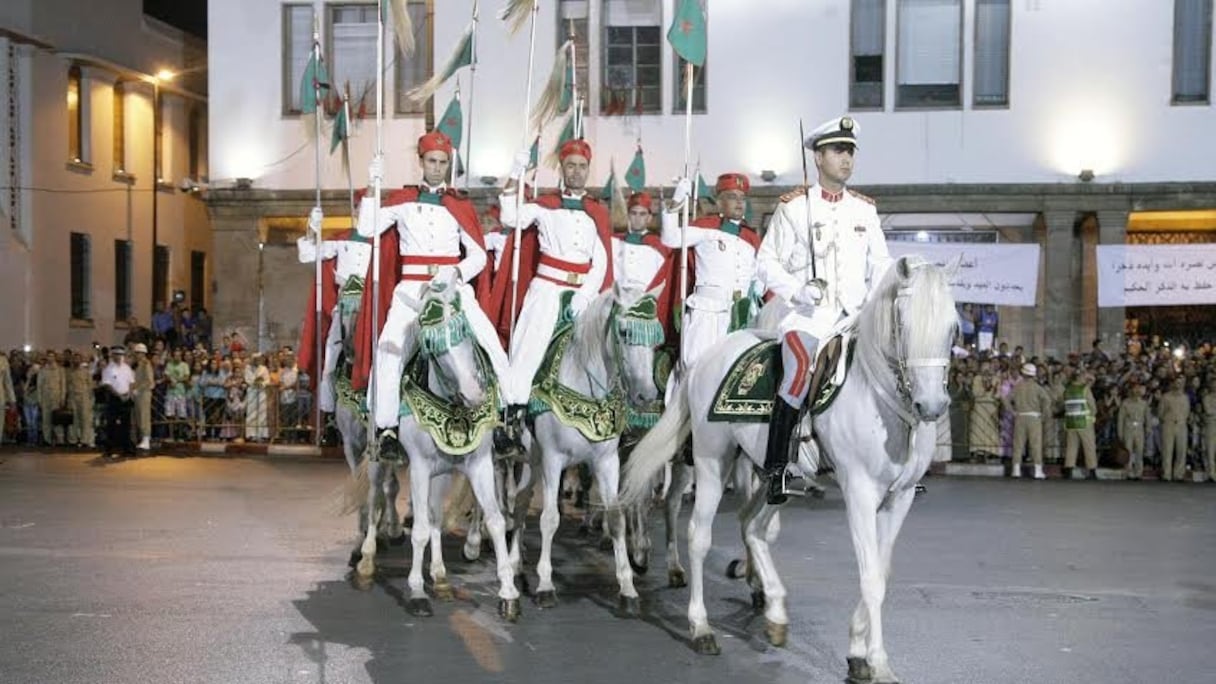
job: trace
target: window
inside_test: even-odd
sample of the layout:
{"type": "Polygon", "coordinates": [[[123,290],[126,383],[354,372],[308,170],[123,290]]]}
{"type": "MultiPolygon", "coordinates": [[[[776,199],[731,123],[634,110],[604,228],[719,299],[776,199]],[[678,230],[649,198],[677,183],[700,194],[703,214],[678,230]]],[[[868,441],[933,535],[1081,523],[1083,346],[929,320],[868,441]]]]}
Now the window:
{"type": "Polygon", "coordinates": [[[87,320],[91,318],[90,298],[91,288],[90,237],[86,234],[72,232],[70,236],[70,295],[71,299],[70,308],[71,319],[82,320],[87,320]]]}
{"type": "Polygon", "coordinates": [[[661,113],[661,45],[662,37],[659,1],[617,0],[604,0],[605,52],[601,101],[601,115],[611,115],[661,113]]]}
{"type": "Polygon", "coordinates": [[[300,87],[313,45],[313,22],[314,12],[312,4],[285,4],[282,9],[283,51],[282,94],[282,110],[284,114],[301,114],[300,87]]]}
{"type": "Polygon", "coordinates": [[[130,241],[124,240],[115,240],[114,260],[115,286],[115,321],[126,322],[132,314],[132,245],[130,241]]]}
{"type": "Polygon", "coordinates": [[[1213,1],[1209,0],[1175,0],[1174,7],[1173,97],[1172,103],[1205,103],[1209,101],[1209,94],[1213,1]]]}
{"type": "Polygon", "coordinates": [[[126,162],[126,144],[125,127],[126,95],[127,85],[125,81],[120,80],[115,83],[113,90],[113,122],[112,126],[113,148],[113,169],[115,173],[122,174],[127,173],[126,162]]]}
{"type": "MultiPolygon", "coordinates": [[[[409,90],[426,82],[434,72],[433,27],[433,10],[426,0],[411,0],[406,7],[413,25],[416,48],[414,56],[408,58],[396,50],[395,87],[396,113],[411,115],[426,114],[433,110],[430,101],[417,103],[405,96],[409,90]]],[[[359,110],[374,111],[375,103],[374,80],[369,87],[361,91],[352,84],[351,103],[353,117],[359,110]]],[[[395,38],[391,28],[385,39],[395,45],[395,38]]],[[[374,48],[371,56],[374,61],[374,48]]],[[[448,59],[446,53],[442,59],[448,59]]]]}
{"type": "Polygon", "coordinates": [[[68,134],[69,160],[79,164],[87,164],[89,157],[87,124],[88,120],[88,95],[79,65],[74,65],[69,68],[67,96],[68,134]]]}
{"type": "Polygon", "coordinates": [[[205,307],[206,281],[206,253],[199,251],[191,251],[190,282],[190,302],[192,310],[197,311],[205,307]]]}
{"type": "Polygon", "coordinates": [[[1009,0],[977,0],[975,22],[974,105],[979,106],[1004,106],[1009,104],[1009,70],[1011,9],[1009,0]]]}
{"type": "Polygon", "coordinates": [[[850,108],[882,108],[884,103],[884,63],[885,39],[886,0],[852,0],[851,27],[850,104],[850,108]]]}
{"type": "Polygon", "coordinates": [[[555,49],[573,36],[575,48],[575,82],[578,93],[586,94],[589,90],[589,63],[590,55],[588,25],[589,0],[561,0],[558,7],[559,17],[557,23],[557,39],[555,49]]]}
{"type": "MultiPolygon", "coordinates": [[[[369,106],[373,108],[376,79],[376,59],[378,12],[376,4],[327,4],[327,32],[328,48],[325,53],[327,60],[331,82],[337,89],[349,88],[354,99],[370,91],[369,106]]],[[[339,99],[339,91],[333,90],[326,110],[336,111],[336,104],[339,99]]],[[[423,46],[419,45],[418,55],[424,55],[423,46]]],[[[416,11],[411,7],[411,17],[417,17],[416,11]]],[[[391,32],[385,41],[393,40],[391,32]]]]}
{"type": "Polygon", "coordinates": [[[899,0],[897,56],[898,54],[896,107],[957,107],[961,105],[960,87],[961,61],[961,0],[899,0]]]}
{"type": "Polygon", "coordinates": [[[170,259],[170,250],[168,246],[156,245],[154,252],[153,275],[153,301],[158,310],[163,307],[167,300],[170,259]]]}

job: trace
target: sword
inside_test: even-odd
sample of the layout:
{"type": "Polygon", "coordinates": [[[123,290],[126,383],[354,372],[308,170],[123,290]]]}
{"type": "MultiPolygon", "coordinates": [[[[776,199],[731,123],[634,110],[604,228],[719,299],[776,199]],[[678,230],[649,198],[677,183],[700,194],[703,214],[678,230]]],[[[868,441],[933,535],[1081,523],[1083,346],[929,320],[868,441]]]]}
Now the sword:
{"type": "Polygon", "coordinates": [[[813,227],[811,218],[811,198],[807,156],[803,123],[801,117],[799,122],[800,134],[799,145],[802,151],[802,165],[806,203],[806,214],[805,218],[806,224],[808,252],[808,259],[810,278],[807,283],[817,283],[822,290],[826,290],[825,283],[818,278],[815,260],[813,227]]]}

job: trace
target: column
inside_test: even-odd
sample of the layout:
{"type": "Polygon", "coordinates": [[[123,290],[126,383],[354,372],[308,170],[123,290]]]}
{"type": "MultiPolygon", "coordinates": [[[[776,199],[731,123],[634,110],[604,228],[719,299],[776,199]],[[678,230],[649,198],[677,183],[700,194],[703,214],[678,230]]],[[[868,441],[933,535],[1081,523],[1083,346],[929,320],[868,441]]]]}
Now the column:
{"type": "MultiPolygon", "coordinates": [[[[1119,353],[1125,349],[1124,329],[1125,307],[1106,307],[1098,309],[1098,319],[1097,335],[1102,341],[1103,349],[1110,353],[1119,353]]],[[[1098,225],[1098,245],[1121,245],[1126,243],[1126,230],[1129,212],[1125,210],[1099,211],[1097,215],[1098,225]]]]}
{"type": "Polygon", "coordinates": [[[1060,359],[1065,358],[1069,352],[1081,350],[1079,337],[1080,297],[1081,286],[1078,241],[1074,234],[1074,226],[1077,216],[1076,210],[1049,210],[1044,212],[1045,234],[1043,244],[1043,257],[1045,264],[1045,285],[1042,299],[1044,312],[1045,354],[1060,359]]]}

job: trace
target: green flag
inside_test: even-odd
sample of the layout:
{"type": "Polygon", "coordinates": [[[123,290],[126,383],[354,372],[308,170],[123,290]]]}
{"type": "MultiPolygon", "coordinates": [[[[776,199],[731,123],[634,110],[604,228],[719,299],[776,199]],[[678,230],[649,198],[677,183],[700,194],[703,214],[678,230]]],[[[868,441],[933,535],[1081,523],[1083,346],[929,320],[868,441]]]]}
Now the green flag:
{"type": "Polygon", "coordinates": [[[749,225],[755,227],[753,206],[750,198],[746,198],[745,200],[744,221],[749,225]]]}
{"type": "Polygon", "coordinates": [[[534,141],[531,147],[528,169],[533,169],[537,167],[539,163],[539,145],[540,139],[538,136],[534,141]]]}
{"type": "Polygon", "coordinates": [[[680,0],[670,28],[667,34],[667,38],[675,52],[686,61],[698,67],[704,66],[707,53],[707,32],[705,15],[698,0],[680,0]]]}
{"type": "Polygon", "coordinates": [[[334,120],[331,142],[331,154],[337,149],[339,145],[347,139],[349,135],[346,111],[346,106],[341,106],[334,120]]]}
{"type": "Polygon", "coordinates": [[[606,202],[610,202],[612,199],[616,190],[615,168],[610,169],[610,175],[604,185],[601,194],[601,199],[606,202]]]}
{"type": "Polygon", "coordinates": [[[706,182],[703,176],[698,173],[697,182],[697,193],[698,199],[705,199],[715,203],[715,196],[713,190],[706,182]]]}
{"type": "Polygon", "coordinates": [[[460,41],[442,69],[436,70],[435,74],[426,82],[414,88],[407,92],[407,97],[414,102],[422,102],[431,97],[441,85],[454,75],[457,70],[472,64],[474,60],[473,47],[473,27],[471,23],[466,29],[460,41]]]}
{"type": "Polygon", "coordinates": [[[645,163],[642,148],[639,146],[632,161],[625,174],[625,182],[633,192],[638,192],[645,188],[646,181],[645,163]]]}
{"type": "Polygon", "coordinates": [[[463,117],[461,104],[458,97],[454,96],[436,125],[436,130],[448,136],[454,148],[459,149],[462,141],[463,127],[463,117]]]}
{"type": "Polygon", "coordinates": [[[308,114],[315,113],[319,103],[324,101],[327,97],[330,86],[328,74],[323,59],[318,62],[318,53],[315,49],[311,55],[304,71],[300,85],[300,93],[301,112],[308,114]],[[320,100],[318,100],[317,92],[320,88],[320,100]]]}
{"type": "Polygon", "coordinates": [[[574,131],[574,116],[569,116],[553,150],[546,162],[549,166],[554,167],[560,166],[560,152],[563,145],[567,142],[575,138],[574,131]]]}

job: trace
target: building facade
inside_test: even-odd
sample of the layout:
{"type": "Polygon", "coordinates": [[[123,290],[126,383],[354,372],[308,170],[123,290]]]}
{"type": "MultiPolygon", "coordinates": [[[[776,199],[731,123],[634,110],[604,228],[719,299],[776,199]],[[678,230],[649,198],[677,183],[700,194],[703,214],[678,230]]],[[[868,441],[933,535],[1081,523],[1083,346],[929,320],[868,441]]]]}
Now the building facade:
{"type": "Polygon", "coordinates": [[[206,44],[144,14],[141,0],[119,0],[103,3],[80,0],[8,0],[0,5],[0,281],[5,296],[0,304],[0,348],[78,348],[121,341],[131,316],[147,326],[155,303],[168,301],[175,293],[188,304],[208,306],[212,276],[211,241],[206,210],[196,189],[207,172],[206,44]]]}
{"type": "MultiPolygon", "coordinates": [[[[1095,245],[1157,239],[1176,231],[1204,241],[1216,224],[1205,210],[1216,207],[1216,117],[1212,109],[1212,0],[774,0],[762,3],[707,0],[708,60],[694,78],[691,163],[708,179],[726,170],[744,172],[753,180],[755,221],[762,224],[781,194],[803,182],[799,129],[847,112],[861,127],[856,186],[876,199],[890,239],[1032,243],[1041,246],[1037,307],[1002,307],[999,338],[1037,353],[1062,354],[1101,338],[1118,348],[1126,312],[1096,307],[1095,245]]],[[[355,111],[374,112],[376,2],[337,1],[210,0],[210,93],[216,112],[210,132],[213,183],[206,196],[214,223],[217,260],[234,270],[216,288],[216,325],[243,329],[266,344],[291,344],[298,332],[311,270],[294,263],[293,247],[319,181],[333,225],[349,213],[346,187],[363,185],[376,138],[372,117],[354,123],[349,166],[327,146],[332,117],[323,118],[320,164],[314,159],[315,120],[299,114],[299,84],[316,29],[335,84],[351,92],[355,111]]],[[[683,73],[666,38],[676,0],[564,0],[540,3],[532,93],[542,88],[560,43],[574,37],[577,89],[585,101],[585,135],[594,145],[593,180],[624,169],[641,145],[650,185],[657,190],[685,171],[683,73]]],[[[512,36],[484,2],[476,33],[477,70],[462,69],[423,107],[403,95],[444,63],[472,18],[473,0],[411,0],[418,53],[409,59],[390,49],[385,84],[385,177],[390,187],[419,179],[414,143],[460,88],[465,115],[469,189],[479,201],[490,201],[517,152],[532,140],[525,122],[529,31],[512,36]]],[[[562,126],[560,120],[543,131],[541,149],[552,149],[562,126]]],[[[553,184],[557,174],[545,168],[540,183],[553,184]]]]}

